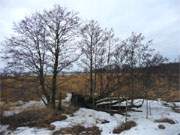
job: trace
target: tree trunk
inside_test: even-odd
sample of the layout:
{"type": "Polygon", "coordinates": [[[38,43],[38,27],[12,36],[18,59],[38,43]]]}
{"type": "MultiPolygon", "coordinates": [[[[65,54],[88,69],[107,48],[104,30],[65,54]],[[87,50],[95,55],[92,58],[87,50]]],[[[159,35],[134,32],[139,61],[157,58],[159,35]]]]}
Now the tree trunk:
{"type": "Polygon", "coordinates": [[[54,61],[53,72],[52,85],[52,89],[51,104],[53,109],[56,109],[56,98],[57,84],[57,80],[58,70],[58,66],[59,62],[58,64],[59,58],[59,44],[60,44],[58,31],[59,29],[59,25],[57,25],[56,38],[56,43],[55,56],[54,61]]]}
{"type": "Polygon", "coordinates": [[[92,99],[93,93],[93,70],[92,72],[93,68],[93,58],[92,45],[92,40],[91,42],[91,52],[90,56],[91,54],[90,58],[91,56],[90,61],[90,96],[92,99]]]}
{"type": "Polygon", "coordinates": [[[130,76],[131,80],[130,78],[131,82],[131,84],[130,87],[131,85],[130,92],[131,104],[133,107],[134,103],[134,72],[132,67],[131,72],[131,78],[130,76]]]}
{"type": "Polygon", "coordinates": [[[50,102],[50,97],[46,90],[45,85],[44,77],[42,73],[40,73],[41,75],[40,74],[39,78],[41,89],[47,101],[46,103],[44,102],[46,101],[42,101],[45,103],[45,105],[48,105],[50,102]]]}
{"type": "Polygon", "coordinates": [[[103,72],[101,68],[100,77],[100,90],[99,95],[101,96],[103,92],[103,72]]]}
{"type": "Polygon", "coordinates": [[[52,91],[51,104],[53,109],[57,108],[56,107],[55,103],[56,97],[57,83],[57,75],[58,61],[58,52],[59,54],[58,50],[58,48],[56,51],[55,60],[53,73],[52,84],[52,91]]]}
{"type": "Polygon", "coordinates": [[[59,110],[63,109],[61,107],[61,100],[62,96],[61,95],[61,91],[59,94],[59,101],[58,106],[58,110],[59,110]]]}

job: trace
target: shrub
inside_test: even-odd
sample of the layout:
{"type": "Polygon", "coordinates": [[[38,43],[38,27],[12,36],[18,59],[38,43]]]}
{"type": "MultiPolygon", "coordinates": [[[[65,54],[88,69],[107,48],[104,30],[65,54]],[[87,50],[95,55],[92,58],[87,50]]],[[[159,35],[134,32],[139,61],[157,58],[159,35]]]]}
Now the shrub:
{"type": "Polygon", "coordinates": [[[63,128],[59,130],[54,132],[53,135],[63,135],[61,134],[65,135],[63,134],[78,135],[100,135],[101,132],[98,127],[94,126],[95,127],[84,128],[86,127],[79,125],[75,125],[77,126],[71,127],[63,128]]]}
{"type": "Polygon", "coordinates": [[[52,127],[50,125],[51,122],[59,120],[63,120],[66,119],[66,116],[58,114],[56,114],[52,111],[48,109],[44,108],[46,109],[39,109],[27,110],[20,113],[16,114],[12,116],[5,116],[0,119],[1,124],[6,124],[10,126],[9,128],[12,129],[17,129],[15,128],[23,126],[34,127],[42,127],[49,128],[49,126],[52,130],[52,127]]]}
{"type": "Polygon", "coordinates": [[[128,122],[124,123],[118,127],[113,130],[113,133],[118,134],[122,132],[123,131],[131,129],[131,128],[136,126],[137,124],[133,121],[126,121],[128,122]]]}
{"type": "Polygon", "coordinates": [[[72,114],[80,108],[78,107],[77,107],[70,105],[72,106],[67,107],[63,107],[62,110],[63,113],[68,114],[72,114]]]}

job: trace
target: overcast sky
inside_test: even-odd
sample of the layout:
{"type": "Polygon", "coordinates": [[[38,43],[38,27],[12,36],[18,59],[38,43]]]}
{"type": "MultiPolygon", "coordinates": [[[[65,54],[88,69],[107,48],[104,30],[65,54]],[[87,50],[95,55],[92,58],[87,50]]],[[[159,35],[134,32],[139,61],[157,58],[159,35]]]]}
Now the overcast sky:
{"type": "Polygon", "coordinates": [[[11,35],[12,33],[13,22],[17,22],[21,20],[25,16],[27,16],[34,12],[38,11],[42,11],[44,9],[48,9],[53,7],[53,5],[58,4],[72,10],[79,12],[80,17],[86,20],[93,19],[97,20],[104,27],[113,28],[117,36],[123,39],[129,36],[133,32],[140,32],[144,34],[147,40],[153,39],[154,43],[153,47],[166,57],[173,59],[180,55],[180,0],[0,0],[0,41],[2,41],[7,37],[11,35]]]}

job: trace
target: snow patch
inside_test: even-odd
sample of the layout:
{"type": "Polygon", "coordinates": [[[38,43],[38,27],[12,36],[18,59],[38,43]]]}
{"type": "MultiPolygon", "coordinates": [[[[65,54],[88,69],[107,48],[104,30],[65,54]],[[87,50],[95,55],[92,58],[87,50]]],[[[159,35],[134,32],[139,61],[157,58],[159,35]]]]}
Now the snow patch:
{"type": "Polygon", "coordinates": [[[17,114],[25,110],[30,109],[36,108],[41,109],[39,108],[44,108],[45,106],[42,101],[33,101],[25,102],[21,101],[21,103],[20,101],[21,105],[9,108],[11,109],[7,111],[6,111],[3,112],[4,117],[5,116],[11,116],[15,114],[17,114]]]}
{"type": "MultiPolygon", "coordinates": [[[[164,102],[151,100],[148,101],[151,107],[151,116],[150,114],[147,120],[146,117],[146,104],[147,100],[145,100],[143,106],[137,109],[143,111],[141,112],[128,112],[128,116],[129,114],[128,120],[132,120],[136,122],[137,126],[130,129],[131,130],[124,131],[120,134],[123,135],[145,135],[143,134],[150,135],[178,135],[180,132],[180,113],[173,112],[170,106],[164,106],[164,102]],[[167,118],[174,120],[177,124],[160,123],[154,122],[156,119],[167,118]],[[157,125],[162,124],[165,126],[165,129],[159,129],[157,125]]],[[[51,124],[56,126],[55,130],[58,130],[62,128],[71,127],[77,125],[81,125],[85,127],[90,127],[95,126],[99,127],[100,130],[102,130],[101,134],[104,135],[108,135],[113,134],[113,129],[122,124],[125,120],[125,116],[118,114],[111,115],[108,113],[100,111],[92,110],[93,109],[80,108],[80,109],[66,119],[61,121],[56,121],[52,123],[51,124]]],[[[42,135],[48,135],[52,134],[53,131],[52,131],[45,129],[41,129],[25,127],[19,127],[13,132],[9,135],[37,135],[35,134],[42,135]]],[[[44,106],[42,102],[40,101],[31,101],[29,102],[23,104],[23,105],[16,107],[15,106],[11,112],[12,113],[18,113],[18,112],[28,108],[34,107],[34,106],[39,108],[44,106]]],[[[4,126],[0,125],[0,132],[2,132],[7,131],[6,133],[10,132],[7,130],[7,126],[4,126]]],[[[134,101],[138,103],[137,104],[143,100],[140,99],[134,101]]],[[[71,98],[67,98],[63,101],[67,101],[71,98]]],[[[176,102],[175,104],[179,105],[180,103],[176,102]]],[[[10,115],[12,114],[7,114],[10,115]]]]}

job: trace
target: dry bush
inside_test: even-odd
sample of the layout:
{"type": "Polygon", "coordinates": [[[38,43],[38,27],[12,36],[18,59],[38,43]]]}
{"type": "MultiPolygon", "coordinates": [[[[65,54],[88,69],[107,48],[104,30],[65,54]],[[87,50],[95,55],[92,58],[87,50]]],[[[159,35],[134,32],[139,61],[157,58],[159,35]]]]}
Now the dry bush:
{"type": "Polygon", "coordinates": [[[25,126],[32,127],[37,127],[42,128],[40,127],[48,128],[52,129],[52,126],[50,126],[50,123],[55,121],[62,120],[66,119],[66,116],[64,115],[54,113],[52,110],[46,108],[44,109],[39,109],[33,110],[35,109],[30,110],[26,110],[20,113],[16,114],[12,116],[3,116],[0,120],[1,124],[7,125],[11,126],[8,128],[13,129],[17,129],[15,128],[25,126]]]}
{"type": "Polygon", "coordinates": [[[86,128],[80,125],[75,125],[77,126],[71,127],[63,128],[59,130],[54,132],[53,135],[63,135],[67,134],[74,135],[100,135],[101,133],[101,132],[98,127],[95,126],[93,127],[86,128]]]}
{"type": "Polygon", "coordinates": [[[132,121],[126,121],[128,122],[124,123],[118,127],[113,130],[113,133],[118,134],[126,130],[132,129],[131,128],[136,126],[137,125],[136,122],[132,121]]]}
{"type": "Polygon", "coordinates": [[[176,124],[175,123],[175,121],[169,118],[163,118],[155,120],[155,122],[162,123],[176,124]]]}
{"type": "Polygon", "coordinates": [[[71,115],[79,109],[79,107],[76,107],[71,105],[68,107],[63,107],[62,110],[64,114],[68,114],[71,115]]]}
{"type": "Polygon", "coordinates": [[[7,103],[3,102],[0,101],[0,109],[6,111],[11,110],[9,109],[13,106],[12,105],[11,103],[7,103]]]}
{"type": "Polygon", "coordinates": [[[0,102],[0,121],[3,116],[5,111],[7,111],[11,108],[10,107],[9,105],[4,103],[5,102],[0,102]]]}

